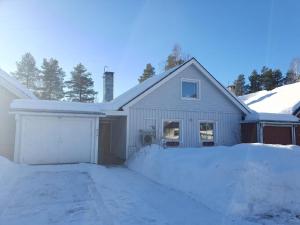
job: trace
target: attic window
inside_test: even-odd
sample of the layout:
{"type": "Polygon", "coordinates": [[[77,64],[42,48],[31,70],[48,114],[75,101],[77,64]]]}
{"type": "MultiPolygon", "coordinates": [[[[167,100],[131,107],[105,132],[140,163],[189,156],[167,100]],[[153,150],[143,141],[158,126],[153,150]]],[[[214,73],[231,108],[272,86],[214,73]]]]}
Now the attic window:
{"type": "Polygon", "coordinates": [[[182,98],[185,99],[199,99],[199,81],[195,80],[182,80],[181,85],[181,90],[182,98]]]}

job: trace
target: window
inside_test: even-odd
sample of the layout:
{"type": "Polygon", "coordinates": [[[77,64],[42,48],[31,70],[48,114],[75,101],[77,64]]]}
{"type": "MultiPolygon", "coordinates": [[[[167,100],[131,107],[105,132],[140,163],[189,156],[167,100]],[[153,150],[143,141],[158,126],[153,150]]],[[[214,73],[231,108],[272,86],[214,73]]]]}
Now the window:
{"type": "Polygon", "coordinates": [[[163,136],[166,142],[165,142],[167,146],[179,146],[180,140],[180,122],[178,121],[164,121],[163,124],[163,136]]]}
{"type": "Polygon", "coordinates": [[[214,145],[215,137],[215,123],[211,122],[200,122],[200,139],[202,143],[202,145],[206,146],[210,146],[214,145]]]}
{"type": "Polygon", "coordinates": [[[199,99],[199,83],[198,81],[182,80],[182,98],[187,99],[199,99]]]}

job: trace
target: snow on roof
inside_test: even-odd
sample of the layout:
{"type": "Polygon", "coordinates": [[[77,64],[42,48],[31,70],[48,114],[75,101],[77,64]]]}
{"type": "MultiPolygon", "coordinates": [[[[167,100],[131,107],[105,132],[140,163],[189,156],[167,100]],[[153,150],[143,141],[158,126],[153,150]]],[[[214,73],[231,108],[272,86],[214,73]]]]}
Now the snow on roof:
{"type": "Polygon", "coordinates": [[[300,82],[298,82],[293,84],[282,86],[274,89],[270,91],[265,90],[250,94],[238,97],[243,101],[253,110],[257,112],[270,113],[274,113],[293,114],[300,106],[300,82]]]}
{"type": "Polygon", "coordinates": [[[298,117],[295,116],[290,114],[269,113],[262,113],[252,112],[252,113],[247,115],[245,119],[246,122],[255,121],[262,121],[279,122],[300,122],[298,117]]]}
{"type": "Polygon", "coordinates": [[[159,82],[172,73],[180,67],[185,64],[186,63],[184,63],[166,71],[162,73],[151,77],[141,83],[138,84],[124,93],[114,99],[110,102],[109,102],[112,106],[113,109],[117,110],[141,94],[145,91],[152,87],[154,85],[159,82]]]}
{"type": "Polygon", "coordinates": [[[100,112],[111,110],[110,109],[110,105],[107,103],[91,103],[69,102],[60,101],[46,100],[39,100],[21,99],[17,99],[12,102],[10,106],[13,111],[24,111],[47,112],[73,113],[94,114],[104,114],[100,112]]]}
{"type": "Polygon", "coordinates": [[[4,71],[0,69],[0,85],[7,89],[7,90],[12,92],[16,95],[21,98],[25,98],[36,99],[38,98],[29,90],[23,85],[20,83],[13,77],[8,74],[4,71]]]}

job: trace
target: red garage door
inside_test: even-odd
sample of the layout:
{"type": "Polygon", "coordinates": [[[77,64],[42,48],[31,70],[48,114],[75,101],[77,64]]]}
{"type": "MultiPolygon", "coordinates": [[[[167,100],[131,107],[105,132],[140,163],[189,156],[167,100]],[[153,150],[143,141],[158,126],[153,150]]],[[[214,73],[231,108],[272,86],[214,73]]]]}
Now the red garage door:
{"type": "Polygon", "coordinates": [[[263,131],[263,142],[267,144],[278,144],[287,145],[292,144],[292,129],[291,127],[269,126],[264,126],[263,131]]]}

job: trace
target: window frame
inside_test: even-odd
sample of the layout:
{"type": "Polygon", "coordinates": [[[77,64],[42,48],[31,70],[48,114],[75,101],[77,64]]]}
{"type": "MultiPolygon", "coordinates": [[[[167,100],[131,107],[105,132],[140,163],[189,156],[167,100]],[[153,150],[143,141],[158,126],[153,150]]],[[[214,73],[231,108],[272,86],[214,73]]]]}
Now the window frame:
{"type": "Polygon", "coordinates": [[[179,122],[179,139],[178,141],[179,145],[177,146],[167,146],[170,147],[176,147],[174,148],[179,147],[183,144],[183,120],[181,119],[162,119],[162,123],[161,136],[163,140],[172,141],[171,139],[166,139],[164,136],[164,122],[168,121],[175,122],[179,122]]]}
{"type": "Polygon", "coordinates": [[[212,146],[216,146],[217,144],[218,136],[217,134],[218,130],[217,121],[211,120],[198,120],[198,137],[199,143],[201,146],[205,146],[202,144],[206,142],[212,142],[215,144],[212,146]],[[205,141],[203,142],[201,139],[200,131],[201,125],[201,123],[212,123],[213,125],[213,133],[214,131],[213,141],[205,141]]]}
{"type": "Polygon", "coordinates": [[[201,81],[197,79],[191,79],[185,78],[181,78],[181,83],[180,81],[181,89],[181,99],[184,100],[190,100],[199,101],[201,98],[201,81]],[[195,98],[187,97],[183,97],[183,82],[196,83],[197,87],[197,97],[195,98]]]}

